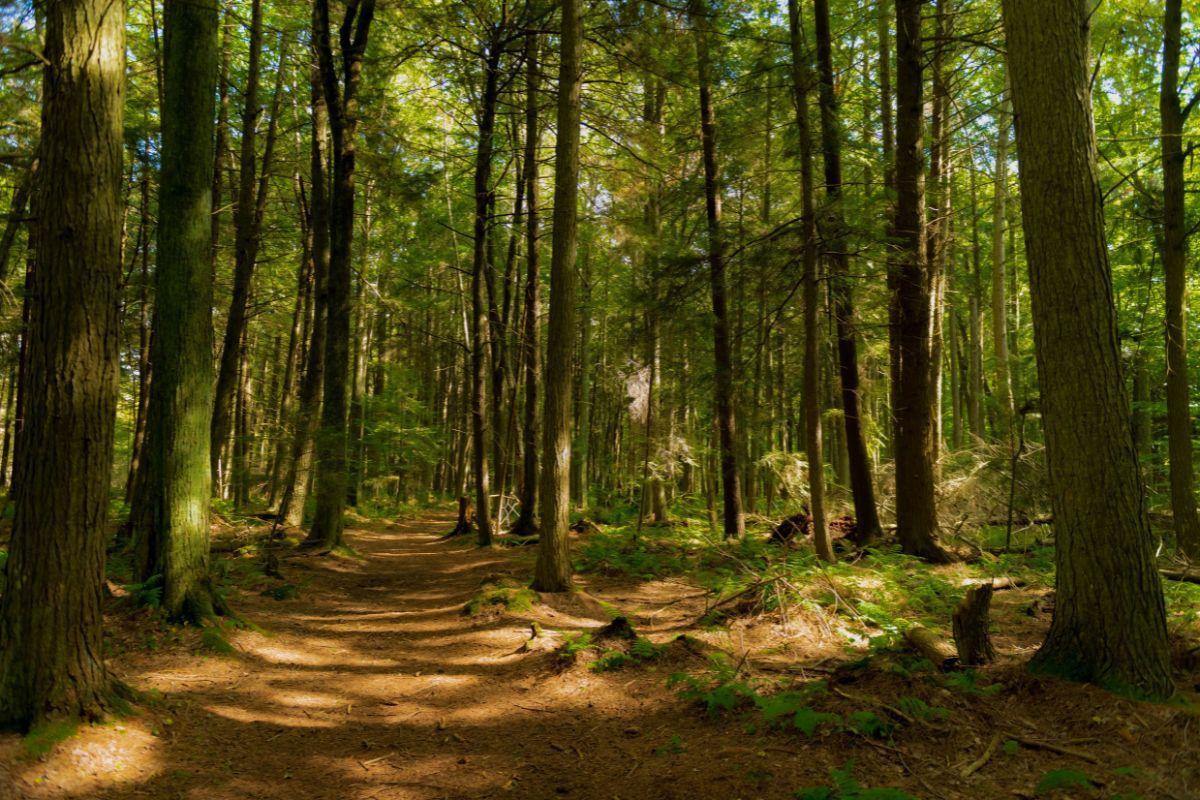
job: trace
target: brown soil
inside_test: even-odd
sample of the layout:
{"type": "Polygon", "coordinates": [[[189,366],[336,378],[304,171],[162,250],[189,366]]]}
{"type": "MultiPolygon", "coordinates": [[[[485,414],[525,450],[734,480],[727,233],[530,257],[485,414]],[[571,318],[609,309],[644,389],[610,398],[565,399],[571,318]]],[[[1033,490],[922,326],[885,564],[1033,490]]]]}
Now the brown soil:
{"type": "Polygon", "coordinates": [[[438,798],[568,798],[616,800],[655,798],[790,798],[800,787],[829,784],[829,770],[850,763],[864,786],[897,786],[922,799],[1032,797],[1039,778],[1052,769],[1081,771],[1102,788],[1061,792],[1058,797],[1111,797],[1129,791],[1148,799],[1200,797],[1200,748],[1194,710],[1127,702],[1090,688],[1033,680],[1019,669],[1045,625],[1015,610],[1032,599],[1012,592],[997,598],[997,615],[1009,606],[1025,627],[995,640],[1003,659],[987,675],[1006,684],[1003,693],[983,696],[874,667],[860,673],[830,671],[844,651],[816,621],[744,620],[700,638],[740,659],[748,675],[829,677],[834,688],[821,707],[844,714],[873,709],[886,716],[898,697],[914,696],[948,710],[949,718],[903,725],[889,741],[838,733],[814,735],[764,730],[756,714],[708,717],[666,687],[667,676],[680,670],[703,671],[704,660],[678,647],[658,662],[600,674],[581,664],[568,664],[538,641],[528,648],[532,621],[540,622],[548,646],[572,632],[602,627],[612,606],[626,612],[640,632],[661,643],[688,629],[705,609],[695,587],[675,582],[584,581],[582,595],[546,598],[528,613],[471,619],[461,609],[488,579],[528,576],[533,549],[479,550],[467,539],[439,540],[454,518],[443,515],[405,523],[366,525],[347,536],[360,558],[298,556],[283,561],[283,573],[300,588],[298,597],[278,602],[247,588],[232,603],[261,629],[233,632],[234,655],[214,655],[201,649],[196,632],[181,633],[156,652],[145,647],[146,617],[109,619],[118,651],[111,664],[120,677],[152,698],[133,717],[81,730],[41,758],[31,757],[16,737],[0,737],[0,798],[105,798],[427,800],[438,798]],[[1045,747],[997,747],[966,779],[962,771],[981,759],[995,733],[1045,747]]]}

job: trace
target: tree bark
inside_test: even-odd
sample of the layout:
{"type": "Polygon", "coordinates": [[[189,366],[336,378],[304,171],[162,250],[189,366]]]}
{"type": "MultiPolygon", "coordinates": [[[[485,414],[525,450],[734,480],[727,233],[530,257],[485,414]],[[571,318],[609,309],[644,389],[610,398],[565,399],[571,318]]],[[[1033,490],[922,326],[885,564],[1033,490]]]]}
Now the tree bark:
{"type": "Polygon", "coordinates": [[[233,411],[245,328],[247,323],[249,293],[258,250],[258,236],[254,229],[257,156],[256,150],[259,107],[259,86],[263,24],[261,0],[252,0],[247,75],[243,101],[238,193],[235,214],[235,262],[232,297],[224,334],[214,399],[210,451],[212,484],[219,489],[222,485],[221,457],[234,423],[233,411]]]}
{"type": "Polygon", "coordinates": [[[839,373],[848,458],[848,468],[855,510],[856,522],[853,539],[857,544],[866,545],[882,537],[875,496],[871,467],[862,424],[861,383],[854,319],[855,315],[852,291],[849,280],[849,263],[842,196],[841,133],[838,104],[835,93],[828,0],[815,0],[814,7],[821,133],[827,203],[822,238],[826,245],[826,256],[831,267],[831,292],[833,296],[839,373]]]}
{"type": "Polygon", "coordinates": [[[1190,558],[1200,558],[1200,517],[1196,510],[1189,375],[1187,353],[1186,261],[1188,246],[1185,193],[1185,154],[1183,146],[1184,126],[1195,104],[1181,105],[1178,82],[1180,60],[1182,0],[1165,0],[1162,77],[1160,90],[1161,156],[1163,175],[1163,241],[1162,258],[1165,275],[1168,446],[1170,470],[1170,493],[1177,544],[1190,558]]]}
{"type": "Polygon", "coordinates": [[[726,538],[740,538],[745,532],[740,483],[737,461],[737,437],[734,396],[734,373],[731,347],[726,278],[726,254],[721,222],[721,186],[716,156],[715,119],[712,97],[711,59],[709,45],[711,8],[702,0],[689,0],[688,17],[694,31],[699,91],[701,142],[703,157],[711,293],[712,303],[715,370],[714,379],[715,405],[719,435],[720,467],[723,498],[723,531],[726,538]]]}
{"type": "Polygon", "coordinates": [[[524,316],[521,354],[524,371],[524,412],[522,436],[523,459],[519,516],[512,531],[516,535],[530,535],[537,531],[538,483],[538,415],[540,346],[538,332],[540,277],[540,218],[538,180],[538,148],[540,133],[538,122],[538,96],[540,76],[538,62],[538,33],[531,31],[526,33],[526,51],[524,173],[521,179],[524,183],[526,251],[527,266],[524,293],[524,316]]]}
{"type": "Polygon", "coordinates": [[[1088,49],[1090,2],[1070,0],[1049,4],[1036,0],[1004,0],[1003,8],[1019,164],[1037,359],[1056,538],[1056,610],[1047,639],[1033,660],[1032,669],[1151,698],[1165,698],[1172,693],[1163,598],[1129,423],[1129,403],[1122,378],[1091,106],[1088,49]]]}
{"type": "Polygon", "coordinates": [[[213,280],[209,256],[215,101],[218,67],[218,13],[215,6],[168,0],[164,12],[164,91],[155,302],[151,356],[152,380],[145,448],[145,469],[132,518],[142,580],[158,574],[162,579],[162,608],[169,618],[198,622],[214,614],[214,599],[208,580],[211,478],[209,455],[212,402],[212,310],[213,280]]]}
{"type": "Polygon", "coordinates": [[[62,0],[45,4],[44,74],[38,176],[32,199],[31,247],[37,256],[31,279],[25,379],[36,390],[26,393],[16,467],[18,485],[6,573],[7,587],[0,599],[0,725],[25,728],[55,715],[94,717],[102,710],[111,687],[102,657],[102,603],[109,485],[117,398],[119,331],[117,313],[121,282],[122,162],[125,48],[125,5],[104,0],[62,0]]]}
{"type": "Polygon", "coordinates": [[[331,42],[329,0],[318,0],[314,8],[318,61],[333,141],[333,178],[330,202],[330,254],[327,279],[327,322],[321,426],[317,441],[315,487],[317,502],[313,523],[305,543],[327,551],[342,544],[348,475],[347,392],[352,305],[352,252],[355,206],[356,139],[358,119],[358,92],[365,49],[375,9],[375,0],[347,0],[341,27],[341,71],[335,64],[331,42]]]}
{"type": "Polygon", "coordinates": [[[1007,218],[1006,204],[1008,177],[1008,154],[1009,124],[1008,99],[1000,101],[997,117],[998,134],[995,151],[994,190],[992,209],[992,285],[991,304],[995,391],[999,426],[998,434],[1006,441],[1009,437],[1015,413],[1009,366],[1006,289],[1006,255],[1005,238],[1007,218]]]}
{"type": "Polygon", "coordinates": [[[894,272],[897,311],[896,330],[899,357],[898,384],[894,392],[897,533],[904,552],[936,562],[947,561],[948,555],[936,542],[938,523],[934,492],[934,466],[930,324],[931,310],[928,262],[925,240],[921,0],[897,0],[897,138],[896,169],[897,199],[893,231],[899,262],[894,272]]]}
{"type": "Polygon", "coordinates": [[[559,592],[571,589],[569,526],[570,500],[572,365],[576,328],[576,260],[582,76],[581,50],[583,41],[581,0],[562,0],[559,70],[552,247],[550,271],[550,308],[545,376],[540,499],[541,532],[533,588],[538,591],[559,592]]]}

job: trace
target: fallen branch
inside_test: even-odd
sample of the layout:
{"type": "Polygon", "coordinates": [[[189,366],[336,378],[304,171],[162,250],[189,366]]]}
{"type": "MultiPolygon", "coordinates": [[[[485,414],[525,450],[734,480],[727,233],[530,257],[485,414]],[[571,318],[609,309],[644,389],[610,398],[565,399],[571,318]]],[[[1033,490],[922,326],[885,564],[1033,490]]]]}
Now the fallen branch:
{"type": "Polygon", "coordinates": [[[1029,739],[1009,733],[1007,737],[1030,749],[1038,749],[1078,758],[1093,763],[1098,763],[1098,758],[1089,753],[1038,740],[1029,739]]]}
{"type": "Polygon", "coordinates": [[[995,733],[981,756],[975,761],[963,768],[961,772],[961,777],[965,779],[986,765],[993,755],[1001,739],[1001,734],[995,733]]]}
{"type": "Polygon", "coordinates": [[[1169,569],[1160,569],[1159,571],[1162,576],[1169,579],[1179,581],[1200,584],[1200,572],[1187,570],[1169,569]]]}
{"type": "Polygon", "coordinates": [[[916,625],[909,628],[905,631],[905,639],[910,645],[933,664],[939,671],[949,671],[956,668],[960,664],[956,648],[949,642],[923,626],[916,625]]]}

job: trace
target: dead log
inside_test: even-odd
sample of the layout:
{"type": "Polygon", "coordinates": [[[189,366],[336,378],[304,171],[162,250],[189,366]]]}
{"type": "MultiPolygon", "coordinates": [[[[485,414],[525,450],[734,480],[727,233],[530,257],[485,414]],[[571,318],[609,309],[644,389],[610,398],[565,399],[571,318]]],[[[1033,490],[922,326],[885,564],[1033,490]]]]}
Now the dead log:
{"type": "Polygon", "coordinates": [[[1016,578],[1006,577],[999,577],[989,580],[985,579],[981,580],[968,579],[963,581],[962,586],[969,587],[990,585],[994,591],[1000,591],[1024,588],[1028,584],[1024,580],[1016,578]]]}
{"type": "Polygon", "coordinates": [[[1173,569],[1159,569],[1162,576],[1171,580],[1200,584],[1200,571],[1183,570],[1173,569]]]}
{"type": "Polygon", "coordinates": [[[949,642],[923,626],[915,625],[905,630],[905,639],[916,651],[927,659],[940,671],[949,671],[957,667],[959,662],[958,654],[954,646],[949,642]]]}
{"type": "Polygon", "coordinates": [[[952,616],[953,635],[960,664],[974,666],[991,663],[995,658],[995,651],[990,639],[989,630],[989,613],[993,590],[991,582],[969,588],[952,616]]]}

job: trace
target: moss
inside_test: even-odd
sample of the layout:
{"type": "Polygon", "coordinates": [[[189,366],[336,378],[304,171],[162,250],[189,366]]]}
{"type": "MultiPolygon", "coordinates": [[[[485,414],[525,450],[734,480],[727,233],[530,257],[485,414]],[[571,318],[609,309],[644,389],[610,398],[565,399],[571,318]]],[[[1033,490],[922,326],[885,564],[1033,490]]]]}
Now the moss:
{"type": "Polygon", "coordinates": [[[233,645],[229,642],[220,627],[206,627],[201,634],[201,643],[204,648],[209,651],[221,655],[229,655],[234,654],[236,650],[233,645]]]}
{"type": "Polygon", "coordinates": [[[58,719],[41,723],[32,728],[22,739],[22,743],[25,753],[32,758],[39,758],[45,756],[58,744],[70,738],[78,729],[79,721],[72,719],[58,719]]]}
{"type": "Polygon", "coordinates": [[[485,584],[477,595],[467,602],[463,609],[463,614],[467,616],[477,616],[498,613],[522,613],[530,611],[535,603],[540,602],[540,595],[535,591],[527,587],[513,585],[509,582],[502,582],[498,584],[485,584]]]}

